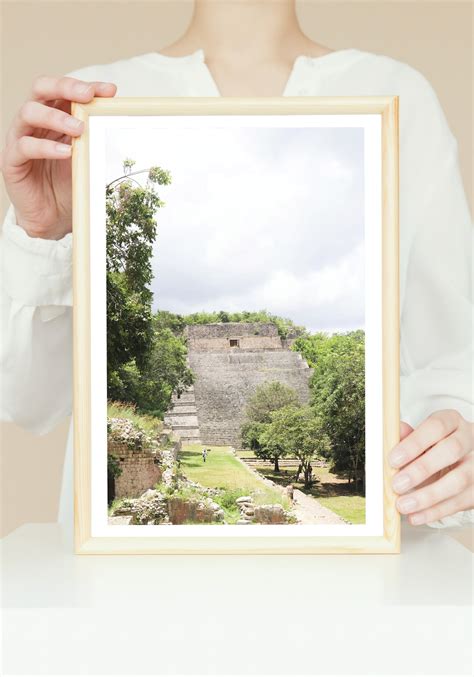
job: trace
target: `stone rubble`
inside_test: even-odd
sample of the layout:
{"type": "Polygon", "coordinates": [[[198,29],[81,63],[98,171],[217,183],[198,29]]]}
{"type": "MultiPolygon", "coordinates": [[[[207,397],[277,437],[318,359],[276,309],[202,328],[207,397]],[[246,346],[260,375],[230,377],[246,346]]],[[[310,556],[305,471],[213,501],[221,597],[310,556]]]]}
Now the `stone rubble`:
{"type": "Polygon", "coordinates": [[[239,506],[240,512],[240,517],[236,524],[284,524],[288,523],[289,515],[280,504],[255,505],[252,496],[245,496],[237,498],[235,503],[239,506]]]}

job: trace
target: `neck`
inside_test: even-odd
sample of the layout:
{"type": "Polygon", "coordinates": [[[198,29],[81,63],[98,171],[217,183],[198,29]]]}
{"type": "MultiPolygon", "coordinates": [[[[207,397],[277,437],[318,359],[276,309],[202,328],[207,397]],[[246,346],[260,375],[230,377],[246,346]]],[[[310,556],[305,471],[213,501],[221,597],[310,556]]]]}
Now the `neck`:
{"type": "Polygon", "coordinates": [[[218,59],[221,63],[234,58],[237,49],[241,58],[254,64],[258,61],[274,58],[292,50],[293,45],[306,39],[301,30],[297,19],[294,0],[196,0],[193,17],[185,38],[188,45],[194,45],[194,49],[203,48],[207,59],[212,62],[218,59]]]}

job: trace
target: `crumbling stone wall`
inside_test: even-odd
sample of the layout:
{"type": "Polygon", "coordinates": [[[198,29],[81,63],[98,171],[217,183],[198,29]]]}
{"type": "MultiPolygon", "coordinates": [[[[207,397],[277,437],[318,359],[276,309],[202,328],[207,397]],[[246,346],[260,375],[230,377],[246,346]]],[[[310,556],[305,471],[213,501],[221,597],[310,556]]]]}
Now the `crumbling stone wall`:
{"type": "Polygon", "coordinates": [[[188,523],[209,523],[222,522],[224,517],[224,512],[219,505],[210,499],[200,500],[187,499],[177,496],[172,496],[168,502],[169,519],[172,524],[179,525],[188,523]]]}
{"type": "Polygon", "coordinates": [[[160,464],[159,456],[151,449],[141,450],[131,449],[124,443],[109,440],[108,447],[108,453],[112,455],[117,459],[120,468],[122,472],[119,476],[115,478],[115,498],[124,498],[122,497],[134,498],[140,496],[143,492],[152,487],[162,479],[162,468],[160,464]]]}

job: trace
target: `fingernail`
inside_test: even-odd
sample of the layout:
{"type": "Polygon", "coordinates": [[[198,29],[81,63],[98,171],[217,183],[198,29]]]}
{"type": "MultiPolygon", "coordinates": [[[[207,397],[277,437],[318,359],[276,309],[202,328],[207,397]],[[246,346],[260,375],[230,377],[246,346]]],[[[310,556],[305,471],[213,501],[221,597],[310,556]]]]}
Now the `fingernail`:
{"type": "Polygon", "coordinates": [[[104,91],[110,88],[110,87],[112,83],[103,82],[96,84],[96,89],[100,91],[104,91]]]}
{"type": "Polygon", "coordinates": [[[416,499],[412,497],[407,497],[397,501],[397,506],[400,512],[405,513],[409,513],[414,511],[417,507],[418,503],[416,499]]]}
{"type": "Polygon", "coordinates": [[[56,151],[65,155],[71,153],[71,146],[67,144],[62,144],[58,143],[57,145],[56,143],[56,151]]]}
{"type": "Polygon", "coordinates": [[[389,462],[391,466],[396,467],[403,465],[405,460],[406,460],[406,455],[404,452],[400,451],[395,451],[395,450],[389,454],[389,462]]]}
{"type": "Polygon", "coordinates": [[[90,90],[91,86],[90,84],[79,84],[81,85],[77,85],[76,90],[79,95],[85,94],[90,90]]]}
{"type": "Polygon", "coordinates": [[[420,525],[424,523],[425,521],[424,516],[421,514],[416,514],[412,516],[411,515],[410,520],[411,524],[417,526],[415,525],[420,525]]]}
{"type": "Polygon", "coordinates": [[[77,130],[83,125],[83,121],[73,117],[70,117],[66,119],[65,125],[68,129],[76,131],[77,130]]]}
{"type": "Polygon", "coordinates": [[[398,493],[403,492],[408,489],[411,485],[410,477],[406,474],[397,474],[393,480],[392,485],[394,490],[398,493]]]}

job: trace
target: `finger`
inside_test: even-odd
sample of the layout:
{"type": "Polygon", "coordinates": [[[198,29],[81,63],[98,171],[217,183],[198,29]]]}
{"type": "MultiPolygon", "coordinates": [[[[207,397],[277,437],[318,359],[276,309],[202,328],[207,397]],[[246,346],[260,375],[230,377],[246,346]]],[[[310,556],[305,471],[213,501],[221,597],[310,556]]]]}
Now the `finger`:
{"type": "Polygon", "coordinates": [[[461,494],[469,487],[472,492],[473,477],[473,464],[472,459],[466,456],[461,463],[438,480],[423,487],[409,494],[403,496],[397,500],[397,508],[401,514],[409,514],[430,508],[443,501],[453,496],[461,494]]]}
{"type": "Polygon", "coordinates": [[[61,110],[47,106],[37,101],[27,101],[21,107],[12,125],[10,141],[17,139],[23,136],[30,136],[35,129],[47,129],[71,136],[78,136],[82,133],[84,126],[84,122],[61,110]]]}
{"type": "Polygon", "coordinates": [[[472,509],[474,504],[473,501],[472,488],[468,488],[461,493],[447,499],[425,510],[411,514],[408,519],[411,524],[415,526],[430,523],[464,510],[472,509]]]}
{"type": "Polygon", "coordinates": [[[109,97],[115,95],[117,87],[114,83],[97,81],[90,82],[66,76],[59,78],[44,76],[38,76],[33,83],[31,99],[39,101],[49,101],[57,99],[62,100],[74,101],[85,103],[89,101],[95,96],[109,97]]]}
{"type": "Polygon", "coordinates": [[[32,159],[63,159],[71,157],[71,145],[60,143],[52,140],[33,137],[23,136],[8,149],[8,157],[4,159],[5,166],[12,167],[17,167],[32,159]]]}
{"type": "Polygon", "coordinates": [[[460,418],[456,411],[444,411],[441,413],[436,413],[427,418],[424,422],[403,440],[390,452],[389,459],[390,464],[394,467],[401,467],[411,461],[432,446],[453,432],[458,426],[460,418]]]}
{"type": "Polygon", "coordinates": [[[392,481],[393,489],[398,493],[404,493],[414,487],[418,486],[440,471],[446,469],[457,462],[470,451],[470,438],[467,429],[460,428],[448,437],[444,439],[403,468],[403,470],[395,475],[392,481]]]}
{"type": "Polygon", "coordinates": [[[408,436],[413,430],[413,429],[410,425],[405,422],[402,421],[400,424],[400,440],[402,440],[408,436]]]}

